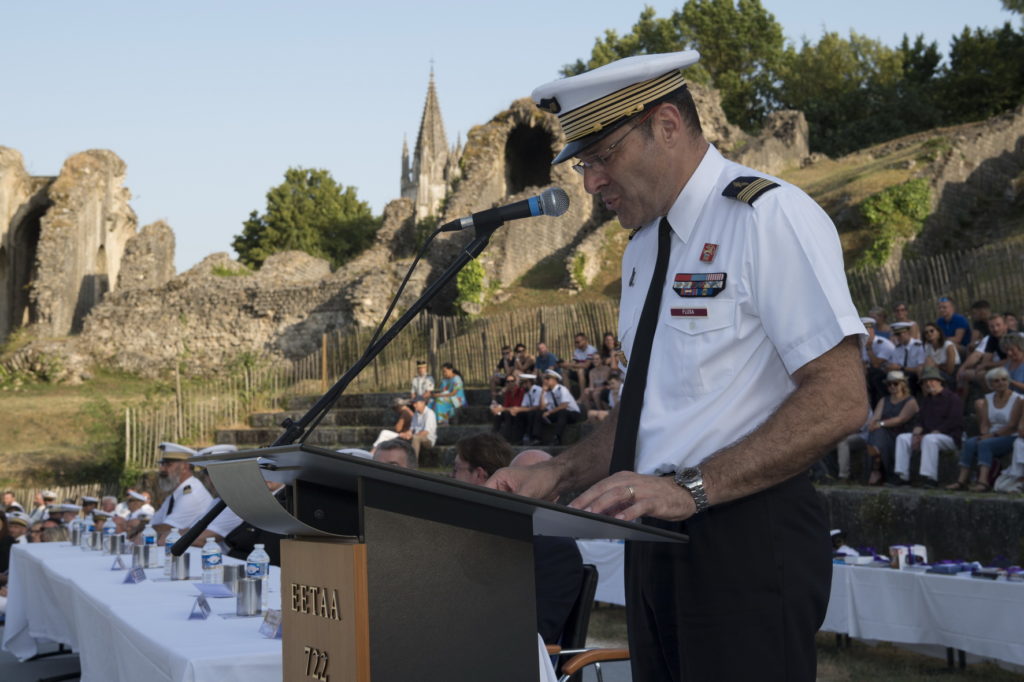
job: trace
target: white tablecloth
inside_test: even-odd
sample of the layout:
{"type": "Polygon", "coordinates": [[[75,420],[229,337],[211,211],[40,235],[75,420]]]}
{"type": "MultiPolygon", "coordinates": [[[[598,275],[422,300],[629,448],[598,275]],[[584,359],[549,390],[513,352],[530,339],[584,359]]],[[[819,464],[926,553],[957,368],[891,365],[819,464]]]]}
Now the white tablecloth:
{"type": "MultiPolygon", "coordinates": [[[[210,682],[279,682],[282,678],[281,640],[264,639],[258,632],[261,618],[221,618],[219,613],[234,614],[235,599],[209,599],[213,611],[207,620],[187,620],[198,592],[192,581],[164,581],[161,569],[147,569],[147,580],[138,584],[124,584],[125,570],[112,571],[113,557],[72,547],[65,543],[15,544],[11,553],[9,591],[3,647],[23,661],[38,653],[38,640],[63,643],[79,654],[83,682],[139,681],[210,682]]],[[[555,674],[543,643],[538,634],[539,679],[543,682],[554,682],[555,674]]],[[[271,566],[269,608],[280,608],[279,569],[271,566]]],[[[190,574],[198,579],[201,569],[200,549],[191,548],[190,574]]],[[[243,563],[225,556],[226,564],[243,563]]]]}
{"type": "Polygon", "coordinates": [[[595,595],[596,601],[620,605],[625,605],[624,577],[624,542],[617,540],[576,540],[581,553],[583,563],[595,565],[598,571],[598,583],[595,595]]]}
{"type": "Polygon", "coordinates": [[[853,637],[905,644],[927,644],[956,648],[975,655],[1024,666],[1024,584],[971,578],[968,574],[949,576],[888,569],[834,564],[830,604],[822,630],[849,634],[853,637]]]}
{"type": "MultiPolygon", "coordinates": [[[[16,544],[12,549],[4,648],[23,660],[37,654],[37,639],[66,644],[79,654],[83,681],[140,680],[185,682],[200,681],[279,682],[281,678],[281,640],[264,639],[258,632],[260,618],[220,618],[219,613],[234,614],[235,599],[209,599],[213,612],[206,621],[187,619],[198,592],[193,582],[162,580],[162,569],[147,569],[147,580],[138,584],[122,584],[127,571],[111,571],[113,557],[71,547],[66,543],[16,544]]],[[[280,608],[279,572],[272,566],[270,608],[280,608]]],[[[190,563],[191,574],[198,579],[200,571],[199,550],[194,548],[190,563]]],[[[226,557],[226,563],[239,563],[226,557]]]]}

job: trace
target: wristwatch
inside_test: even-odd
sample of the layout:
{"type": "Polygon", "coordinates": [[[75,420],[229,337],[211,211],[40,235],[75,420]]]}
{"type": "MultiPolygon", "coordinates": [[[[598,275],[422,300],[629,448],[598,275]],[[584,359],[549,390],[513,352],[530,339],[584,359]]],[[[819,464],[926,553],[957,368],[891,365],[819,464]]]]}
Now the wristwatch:
{"type": "Polygon", "coordinates": [[[703,480],[701,472],[698,467],[689,467],[676,472],[674,478],[674,482],[679,486],[687,490],[693,498],[696,507],[695,514],[699,514],[710,506],[703,484],[703,480]]]}

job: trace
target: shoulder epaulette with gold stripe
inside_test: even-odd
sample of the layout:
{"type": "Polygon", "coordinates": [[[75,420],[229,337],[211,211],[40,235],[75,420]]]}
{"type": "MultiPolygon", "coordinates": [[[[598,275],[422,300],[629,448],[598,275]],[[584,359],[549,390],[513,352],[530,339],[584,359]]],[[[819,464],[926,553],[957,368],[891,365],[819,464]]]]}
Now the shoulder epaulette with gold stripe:
{"type": "Polygon", "coordinates": [[[735,199],[751,205],[760,197],[767,192],[775,188],[779,187],[779,184],[768,179],[754,176],[738,177],[729,183],[722,193],[723,196],[735,199]]]}

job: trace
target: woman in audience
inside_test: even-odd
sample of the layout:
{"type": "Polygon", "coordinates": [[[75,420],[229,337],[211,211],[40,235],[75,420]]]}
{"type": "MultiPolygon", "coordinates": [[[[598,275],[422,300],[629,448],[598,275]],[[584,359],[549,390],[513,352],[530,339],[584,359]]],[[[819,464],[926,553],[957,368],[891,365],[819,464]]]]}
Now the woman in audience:
{"type": "Polygon", "coordinates": [[[466,403],[463,380],[460,373],[453,366],[451,362],[442,364],[442,379],[438,390],[435,394],[435,409],[438,425],[447,425],[457,409],[466,403]]]}
{"type": "Polygon", "coordinates": [[[943,376],[944,383],[949,385],[955,375],[955,369],[960,363],[960,357],[955,344],[951,341],[946,339],[941,329],[933,323],[927,323],[924,327],[924,345],[926,353],[925,366],[935,366],[943,376]]]}
{"type": "Polygon", "coordinates": [[[960,455],[960,473],[957,481],[946,487],[950,490],[970,490],[976,492],[985,492],[991,489],[989,475],[994,459],[1011,453],[1024,402],[1020,395],[1010,389],[1009,374],[1005,368],[997,367],[988,371],[985,376],[986,382],[991,391],[974,403],[979,422],[979,436],[969,438],[964,442],[960,455]],[[977,482],[968,488],[970,472],[976,459],[979,469],[977,482]]]}
{"type": "Polygon", "coordinates": [[[611,374],[617,367],[617,357],[616,350],[618,346],[618,342],[614,334],[606,331],[593,368],[589,370],[587,387],[583,389],[579,402],[588,409],[601,410],[609,409],[607,403],[602,400],[602,395],[606,394],[608,387],[608,380],[611,374]]]}
{"type": "Polygon", "coordinates": [[[869,476],[868,485],[880,485],[884,478],[883,472],[891,474],[894,470],[896,437],[910,429],[911,423],[919,408],[915,399],[911,396],[906,375],[901,371],[890,371],[885,378],[888,394],[878,401],[868,427],[867,447],[869,476]]]}
{"type": "Polygon", "coordinates": [[[921,340],[921,332],[917,322],[909,319],[909,310],[906,303],[897,303],[894,309],[894,318],[893,322],[903,322],[911,324],[910,331],[911,338],[917,339],[921,340]]]}
{"type": "Polygon", "coordinates": [[[1024,393],[1024,337],[1014,333],[1005,333],[1000,342],[1000,350],[1007,359],[1005,366],[1009,375],[1009,381],[1011,389],[1018,393],[1024,393]]]}

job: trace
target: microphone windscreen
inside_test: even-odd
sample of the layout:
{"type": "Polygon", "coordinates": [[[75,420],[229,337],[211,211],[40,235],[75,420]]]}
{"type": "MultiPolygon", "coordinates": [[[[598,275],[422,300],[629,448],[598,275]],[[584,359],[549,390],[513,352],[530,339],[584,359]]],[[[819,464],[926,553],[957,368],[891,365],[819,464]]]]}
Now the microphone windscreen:
{"type": "Polygon", "coordinates": [[[569,209],[569,198],[566,192],[560,187],[554,187],[546,190],[540,195],[543,213],[544,215],[555,216],[561,216],[569,209]]]}

